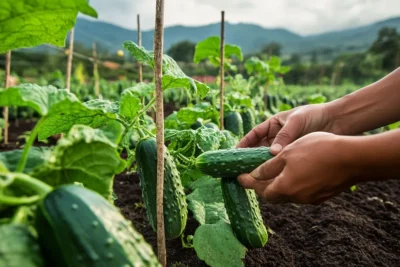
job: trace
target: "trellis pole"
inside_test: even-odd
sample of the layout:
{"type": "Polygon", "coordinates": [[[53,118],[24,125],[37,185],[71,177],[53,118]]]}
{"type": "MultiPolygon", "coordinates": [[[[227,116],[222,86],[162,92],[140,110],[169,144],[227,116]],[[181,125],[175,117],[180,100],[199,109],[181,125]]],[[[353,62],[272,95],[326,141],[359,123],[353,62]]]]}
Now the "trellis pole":
{"type": "Polygon", "coordinates": [[[73,54],[74,44],[74,28],[72,28],[70,32],[69,45],[69,50],[67,64],[66,83],[66,88],[69,92],[70,90],[71,77],[72,67],[73,54]]]}
{"type": "MultiPolygon", "coordinates": [[[[10,70],[11,72],[11,50],[10,50],[6,52],[5,63],[5,76],[4,87],[7,88],[9,87],[10,79],[11,75],[10,70]]],[[[7,145],[9,140],[9,131],[8,127],[9,121],[9,109],[8,107],[4,107],[4,111],[3,113],[5,125],[4,126],[4,144],[7,145]]]]}
{"type": "Polygon", "coordinates": [[[221,13],[221,18],[220,47],[220,129],[223,130],[224,128],[224,58],[225,60],[224,52],[225,33],[224,35],[225,28],[224,26],[225,18],[225,13],[223,10],[221,13]]]}
{"type": "Polygon", "coordinates": [[[164,24],[164,0],[156,0],[156,17],[155,22],[154,45],[154,59],[155,63],[154,74],[156,89],[156,122],[157,162],[157,235],[157,239],[158,259],[162,266],[166,267],[166,246],[165,241],[164,218],[163,206],[164,186],[164,118],[163,101],[162,78],[162,68],[163,46],[164,24]]]}

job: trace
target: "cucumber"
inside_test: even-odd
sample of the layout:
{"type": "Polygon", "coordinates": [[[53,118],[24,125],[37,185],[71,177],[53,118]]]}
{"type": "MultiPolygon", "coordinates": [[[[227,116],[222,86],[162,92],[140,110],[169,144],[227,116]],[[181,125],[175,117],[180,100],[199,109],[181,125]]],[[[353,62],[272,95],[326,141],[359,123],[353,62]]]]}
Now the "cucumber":
{"type": "MultiPolygon", "coordinates": [[[[164,147],[165,154],[164,169],[164,221],[166,238],[171,239],[179,237],[183,231],[186,225],[188,211],[187,210],[186,197],[178,171],[172,157],[169,153],[166,147],[164,147]]],[[[157,227],[156,206],[157,165],[157,155],[156,140],[153,138],[148,138],[140,141],[137,146],[136,151],[136,157],[140,181],[140,185],[142,190],[142,195],[148,219],[155,232],[157,227]]]]}
{"type": "Polygon", "coordinates": [[[263,222],[261,215],[257,198],[254,190],[245,189],[238,183],[236,179],[226,178],[222,178],[221,185],[225,206],[233,231],[240,242],[248,248],[261,248],[268,242],[268,235],[267,230],[263,222]]]}
{"type": "Polygon", "coordinates": [[[133,227],[129,221],[125,220],[121,213],[105,199],[95,192],[77,185],[66,185],[58,188],[51,192],[39,203],[35,223],[41,246],[48,261],[46,266],[65,266],[69,267],[82,266],[100,267],[107,266],[161,266],[153,252],[151,247],[133,227]]]}
{"type": "Polygon", "coordinates": [[[204,125],[204,126],[208,128],[214,129],[215,131],[219,131],[219,128],[215,123],[209,122],[204,125]]]}
{"type": "Polygon", "coordinates": [[[229,149],[235,147],[235,146],[238,142],[238,140],[231,132],[226,130],[222,130],[222,132],[224,135],[226,139],[226,140],[220,142],[220,149],[229,149]]]}
{"type": "Polygon", "coordinates": [[[224,128],[227,130],[231,131],[232,133],[240,138],[243,137],[243,121],[241,116],[240,113],[239,113],[235,111],[230,111],[232,112],[228,112],[224,117],[224,128]]]}
{"type": "Polygon", "coordinates": [[[27,227],[21,224],[6,224],[4,225],[0,225],[0,266],[9,267],[40,267],[45,266],[44,261],[42,257],[41,250],[37,240],[31,233],[27,227]]]}
{"type": "Polygon", "coordinates": [[[243,123],[243,127],[244,135],[245,135],[249,132],[256,126],[254,113],[253,112],[251,109],[243,109],[240,113],[243,123]]]}
{"type": "Polygon", "coordinates": [[[218,178],[223,177],[229,177],[236,178],[239,174],[248,173],[252,171],[257,167],[266,161],[272,158],[273,156],[270,152],[270,147],[257,147],[255,148],[246,148],[224,149],[212,151],[208,151],[198,156],[195,163],[197,169],[205,174],[218,178]]]}

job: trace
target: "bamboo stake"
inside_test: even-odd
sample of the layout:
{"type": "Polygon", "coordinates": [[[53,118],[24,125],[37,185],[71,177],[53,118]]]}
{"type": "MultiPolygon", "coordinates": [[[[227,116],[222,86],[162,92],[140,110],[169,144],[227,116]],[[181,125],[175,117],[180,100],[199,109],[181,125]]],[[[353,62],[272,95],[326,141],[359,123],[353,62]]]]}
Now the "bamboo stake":
{"type": "Polygon", "coordinates": [[[156,0],[156,17],[155,22],[154,45],[154,57],[155,63],[154,74],[156,89],[156,125],[157,133],[156,131],[157,149],[157,222],[157,238],[158,258],[162,266],[166,267],[166,247],[165,240],[164,219],[163,206],[164,184],[164,117],[163,102],[162,79],[162,68],[163,46],[164,24],[164,0],[156,0]]]}
{"type": "MultiPolygon", "coordinates": [[[[138,13],[137,18],[137,36],[138,46],[141,47],[142,45],[141,26],[140,28],[140,16],[138,13]]],[[[139,82],[143,82],[142,65],[139,61],[138,63],[139,75],[139,82]]]]}
{"type": "MultiPolygon", "coordinates": [[[[11,72],[10,74],[11,66],[11,50],[9,50],[8,52],[7,50],[5,61],[6,59],[5,78],[5,88],[7,88],[9,87],[11,72]]],[[[4,107],[4,110],[3,115],[5,123],[4,128],[4,144],[6,145],[8,144],[9,134],[8,128],[9,120],[9,111],[8,107],[4,107]]]]}
{"type": "Polygon", "coordinates": [[[224,53],[224,33],[225,29],[224,25],[225,17],[225,13],[223,10],[221,13],[221,36],[220,41],[221,39],[220,46],[220,129],[223,130],[224,128],[224,53]]]}
{"type": "Polygon", "coordinates": [[[67,63],[66,83],[66,88],[69,92],[70,90],[71,77],[72,67],[73,54],[74,42],[74,28],[72,28],[70,32],[69,45],[69,51],[67,63]]]}
{"type": "Polygon", "coordinates": [[[96,44],[94,41],[92,44],[92,49],[93,65],[93,69],[94,83],[95,93],[98,98],[100,95],[99,77],[98,70],[97,53],[96,48],[96,44]]]}

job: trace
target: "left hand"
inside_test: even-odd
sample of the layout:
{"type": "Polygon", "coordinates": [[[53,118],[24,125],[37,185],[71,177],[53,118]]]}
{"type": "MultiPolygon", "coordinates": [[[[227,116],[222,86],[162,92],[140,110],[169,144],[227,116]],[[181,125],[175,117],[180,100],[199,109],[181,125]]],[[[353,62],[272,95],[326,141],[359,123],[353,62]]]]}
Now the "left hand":
{"type": "Polygon", "coordinates": [[[290,202],[302,204],[318,204],[330,198],[356,183],[356,176],[352,166],[349,163],[346,156],[346,147],[341,147],[341,137],[333,134],[322,132],[315,132],[304,136],[287,146],[275,157],[261,165],[250,174],[243,174],[238,177],[239,183],[244,187],[250,189],[254,189],[257,194],[268,201],[275,203],[279,203],[290,202]]]}

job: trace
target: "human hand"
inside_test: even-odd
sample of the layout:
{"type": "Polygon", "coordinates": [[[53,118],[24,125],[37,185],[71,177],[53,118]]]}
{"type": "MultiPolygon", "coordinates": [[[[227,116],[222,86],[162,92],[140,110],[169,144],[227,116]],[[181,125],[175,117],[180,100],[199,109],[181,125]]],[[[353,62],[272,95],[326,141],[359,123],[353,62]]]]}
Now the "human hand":
{"type": "Polygon", "coordinates": [[[325,104],[316,104],[299,107],[285,112],[280,112],[257,126],[251,131],[238,143],[237,147],[251,147],[266,146],[271,147],[271,152],[275,155],[288,145],[300,137],[312,132],[321,131],[333,132],[331,116],[325,104]]]}
{"type": "Polygon", "coordinates": [[[238,180],[241,185],[248,189],[254,189],[259,196],[271,202],[276,203],[292,202],[302,204],[318,204],[341,192],[357,182],[355,172],[348,163],[343,153],[343,147],[340,145],[341,137],[333,134],[321,132],[316,132],[307,135],[288,145],[275,157],[267,161],[256,169],[250,174],[239,175],[238,180]]]}

